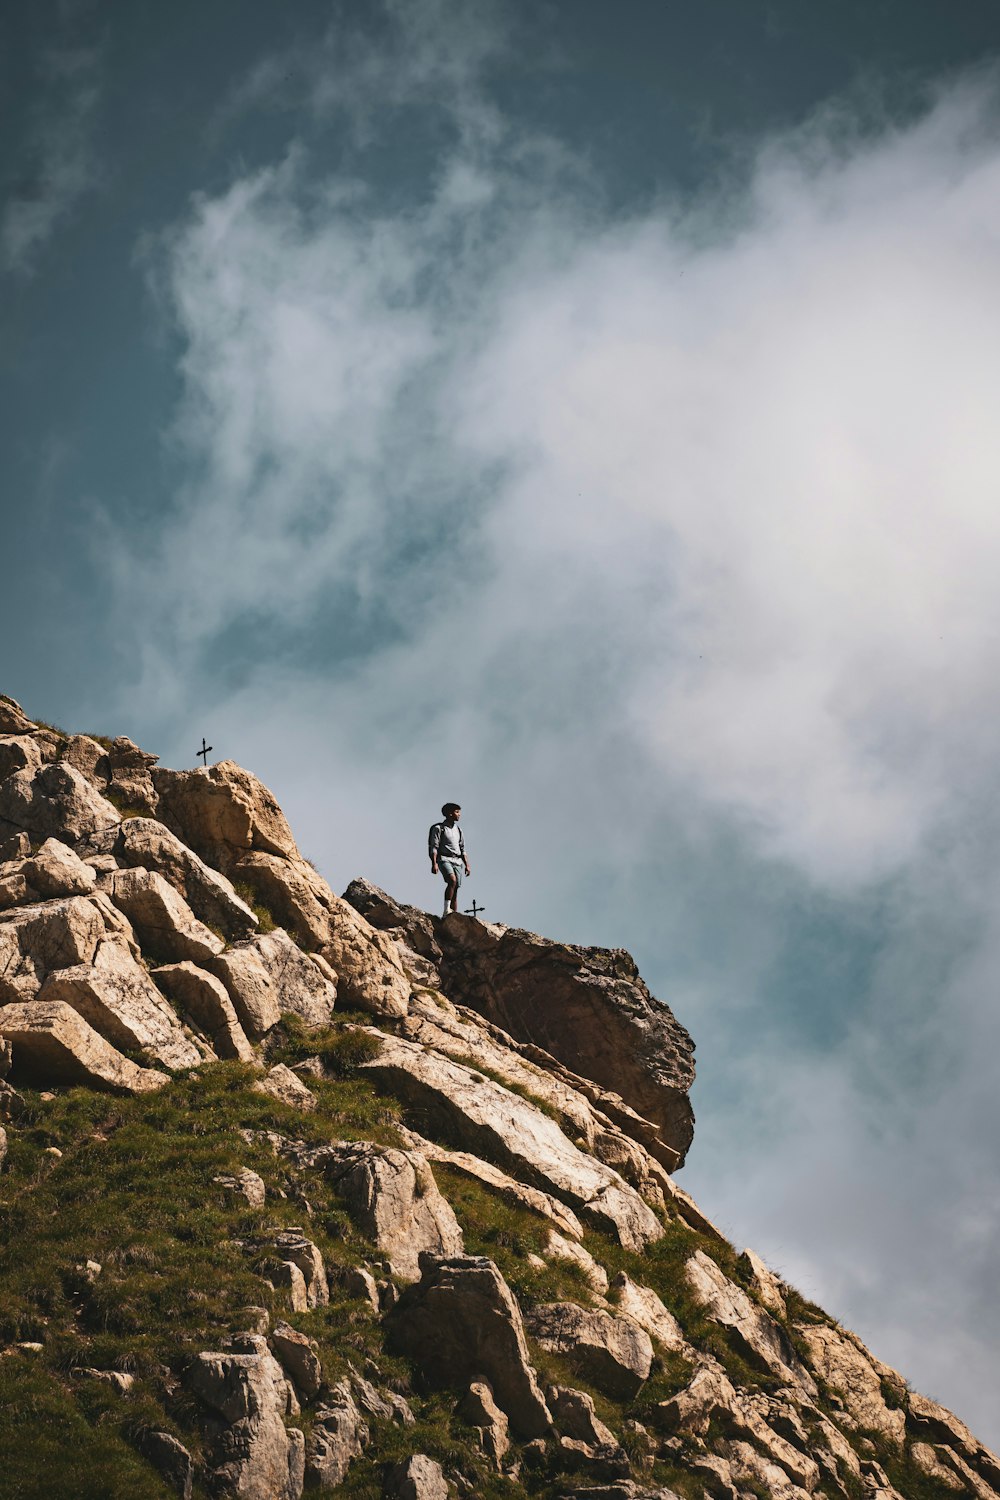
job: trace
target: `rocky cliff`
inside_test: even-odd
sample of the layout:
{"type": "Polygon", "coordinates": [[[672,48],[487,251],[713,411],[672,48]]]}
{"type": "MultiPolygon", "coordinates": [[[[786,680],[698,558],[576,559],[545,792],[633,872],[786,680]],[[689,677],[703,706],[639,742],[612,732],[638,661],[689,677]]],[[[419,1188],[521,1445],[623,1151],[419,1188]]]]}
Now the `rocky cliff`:
{"type": "Polygon", "coordinates": [[[926,1398],[747,1250],[738,1255],[673,1178],[691,1141],[692,1041],[668,1009],[649,994],[627,952],[575,947],[458,916],[434,920],[359,879],[338,897],[301,853],[274,797],[231,761],[192,771],[168,771],[129,740],[63,734],[0,697],[0,1495],[15,1497],[243,1496],[250,1500],[295,1500],[305,1490],[359,1497],[589,1497],[593,1500],[1000,1496],[1000,1462],[950,1413],[926,1398]]]}

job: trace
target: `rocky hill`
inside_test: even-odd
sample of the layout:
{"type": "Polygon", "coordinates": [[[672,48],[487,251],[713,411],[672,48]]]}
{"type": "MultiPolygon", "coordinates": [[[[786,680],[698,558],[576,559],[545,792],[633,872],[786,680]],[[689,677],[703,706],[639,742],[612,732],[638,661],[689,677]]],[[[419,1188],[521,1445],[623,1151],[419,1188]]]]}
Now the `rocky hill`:
{"type": "Polygon", "coordinates": [[[651,997],[626,952],[573,947],[456,915],[434,920],[359,879],[339,898],[301,854],[274,797],[234,763],[170,772],[128,740],[64,734],[0,700],[0,1496],[109,1500],[200,1495],[296,1500],[304,1489],[372,1500],[589,1496],[593,1500],[1000,1496],[1000,1463],[955,1416],[926,1398],[747,1250],[739,1255],[673,1179],[691,1140],[692,1041],[668,1009],[651,997]]]}

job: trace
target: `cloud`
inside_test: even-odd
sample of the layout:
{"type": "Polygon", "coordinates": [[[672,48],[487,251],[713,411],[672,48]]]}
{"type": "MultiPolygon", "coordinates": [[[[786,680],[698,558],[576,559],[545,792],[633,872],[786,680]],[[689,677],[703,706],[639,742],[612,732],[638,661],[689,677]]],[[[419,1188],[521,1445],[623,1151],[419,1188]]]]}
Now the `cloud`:
{"type": "Polygon", "coordinates": [[[101,48],[69,47],[50,49],[42,55],[38,67],[39,89],[20,141],[16,144],[16,178],[10,181],[0,212],[0,267],[9,273],[32,274],[41,250],[99,179],[92,141],[92,125],[100,98],[101,48]]]}
{"type": "MultiPolygon", "coordinates": [[[[204,714],[277,789],[312,853],[337,881],[361,868],[408,898],[427,901],[410,856],[442,796],[460,796],[489,864],[489,911],[585,940],[634,942],[653,981],[699,1038],[703,1080],[692,1184],[715,1212],[990,1437],[983,1387],[1000,1335],[980,1311],[991,1282],[998,1172],[986,1149],[1000,1128],[993,1081],[998,739],[1000,464],[993,435],[1000,356],[990,325],[1000,247],[1000,151],[994,75],[952,84],[910,125],[850,129],[835,111],[760,149],[739,188],[613,218],[580,163],[497,108],[484,83],[485,43],[436,54],[431,30],[352,41],[307,108],[345,112],[357,125],[350,161],[333,169],[300,140],[280,162],[197,199],[154,256],[159,293],[176,320],[185,396],[169,446],[186,482],[142,555],[118,545],[117,601],[136,643],[137,691],[170,720],[204,714]],[[367,175],[369,145],[381,129],[414,132],[421,110],[448,120],[406,195],[380,189],[367,175]],[[388,122],[370,107],[389,88],[388,122]]],[[[263,70],[246,97],[274,101],[275,76],[263,70]]]]}

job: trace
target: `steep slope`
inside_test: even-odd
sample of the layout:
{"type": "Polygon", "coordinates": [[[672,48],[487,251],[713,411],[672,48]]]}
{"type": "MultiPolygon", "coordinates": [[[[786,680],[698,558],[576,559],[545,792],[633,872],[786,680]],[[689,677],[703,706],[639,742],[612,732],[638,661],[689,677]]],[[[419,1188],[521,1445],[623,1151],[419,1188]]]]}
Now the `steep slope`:
{"type": "Polygon", "coordinates": [[[362,1497],[722,1498],[1000,1496],[1000,1464],[953,1415],[927,1400],[748,1251],[738,1255],[671,1176],[691,1140],[692,1043],[676,1019],[649,995],[627,953],[573,947],[460,917],[435,921],[358,880],[339,898],[300,854],[277,802],[251,774],[228,762],[186,773],[165,770],[130,741],[65,735],[0,699],[0,1487],[10,1497],[240,1495],[255,1500],[295,1500],[304,1490],[362,1497]]]}

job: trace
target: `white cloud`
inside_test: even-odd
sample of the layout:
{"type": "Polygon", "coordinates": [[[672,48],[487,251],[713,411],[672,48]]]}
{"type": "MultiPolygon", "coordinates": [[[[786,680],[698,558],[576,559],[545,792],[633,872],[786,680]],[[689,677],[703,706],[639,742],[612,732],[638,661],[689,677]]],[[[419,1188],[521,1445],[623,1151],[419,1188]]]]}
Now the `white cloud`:
{"type": "MultiPolygon", "coordinates": [[[[981,1387],[1000,1340],[976,1300],[989,1281],[998,1171],[985,1146],[1000,1127],[989,1062],[995,1054],[994,784],[1000,725],[992,689],[1000,668],[1000,460],[994,437],[1000,351],[991,333],[1000,255],[1000,148],[993,77],[950,88],[917,124],[867,135],[820,123],[762,151],[740,196],[615,223],[600,212],[557,144],[528,138],[476,95],[482,54],[473,46],[447,62],[458,106],[425,195],[390,205],[351,175],[323,175],[305,151],[196,204],[164,248],[160,282],[184,339],[185,405],[172,441],[192,477],[148,559],[122,558],[119,588],[144,661],[144,690],[171,714],[197,706],[277,789],[308,849],[339,880],[360,868],[414,900],[425,887],[406,867],[441,796],[474,807],[493,909],[586,940],[632,931],[666,976],[684,927],[664,906],[715,902],[738,866],[746,909],[704,925],[716,938],[678,1011],[699,1037],[718,1111],[700,1124],[699,1188],[739,1239],[755,1240],[840,1314],[991,1435],[981,1387]],[[825,1058],[802,1028],[782,1035],[765,987],[794,902],[807,894],[881,903],[880,954],[825,1058]],[[251,638],[256,662],[232,681],[230,632],[251,638]]],[[[439,78],[418,46],[392,97],[440,109],[439,78]]]]}
{"type": "Polygon", "coordinates": [[[8,272],[33,273],[39,252],[76,207],[80,198],[97,184],[98,172],[92,141],[92,124],[100,97],[100,48],[51,48],[39,62],[40,87],[23,136],[11,152],[17,174],[0,209],[0,267],[8,272]]]}

